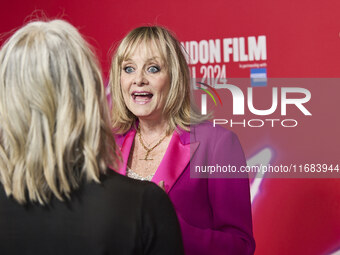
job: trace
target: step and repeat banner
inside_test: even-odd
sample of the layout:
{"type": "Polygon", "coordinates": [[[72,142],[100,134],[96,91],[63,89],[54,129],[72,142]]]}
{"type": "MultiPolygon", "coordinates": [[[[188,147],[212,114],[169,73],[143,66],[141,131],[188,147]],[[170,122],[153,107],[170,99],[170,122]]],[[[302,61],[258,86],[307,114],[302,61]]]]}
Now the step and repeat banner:
{"type": "MultiPolygon", "coordinates": [[[[12,1],[2,4],[0,21],[1,45],[8,36],[7,32],[23,24],[32,17],[41,16],[64,18],[74,24],[96,49],[107,78],[112,50],[128,31],[138,26],[155,24],[165,26],[175,33],[188,54],[188,62],[193,80],[191,84],[196,102],[202,114],[213,113],[211,120],[214,125],[219,125],[237,133],[246,155],[251,185],[253,220],[257,255],[279,255],[294,254],[323,255],[340,254],[340,81],[340,2],[336,0],[321,1],[305,0],[272,1],[268,0],[227,1],[160,1],[148,0],[124,1],[94,0],[74,1],[42,1],[12,1]]],[[[210,172],[224,171],[217,166],[210,172]]]]}

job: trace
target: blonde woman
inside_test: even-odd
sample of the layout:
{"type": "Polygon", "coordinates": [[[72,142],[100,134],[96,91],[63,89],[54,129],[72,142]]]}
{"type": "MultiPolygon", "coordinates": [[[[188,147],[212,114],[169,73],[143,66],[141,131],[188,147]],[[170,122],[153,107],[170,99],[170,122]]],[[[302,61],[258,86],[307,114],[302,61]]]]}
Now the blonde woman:
{"type": "Polygon", "coordinates": [[[202,122],[203,118],[190,106],[190,83],[189,70],[179,42],[168,30],[157,26],[136,28],[126,35],[116,50],[111,67],[110,80],[113,108],[112,112],[113,128],[118,134],[116,140],[122,152],[123,160],[117,171],[132,178],[151,181],[163,187],[174,204],[181,227],[185,253],[188,255],[253,254],[255,245],[253,237],[249,187],[249,183],[246,175],[242,175],[243,179],[234,179],[235,175],[225,179],[190,178],[190,166],[209,166],[218,164],[222,166],[234,166],[239,169],[245,162],[244,154],[236,135],[222,128],[214,127],[208,122],[202,122]]]}
{"type": "Polygon", "coordinates": [[[73,26],[61,19],[47,22],[38,21],[29,23],[17,31],[12,36],[3,46],[0,52],[0,240],[0,254],[172,254],[182,254],[182,246],[176,216],[171,204],[165,193],[156,185],[134,181],[106,169],[108,165],[114,166],[117,160],[115,143],[109,125],[107,102],[100,71],[95,58],[85,41],[73,26]]]}

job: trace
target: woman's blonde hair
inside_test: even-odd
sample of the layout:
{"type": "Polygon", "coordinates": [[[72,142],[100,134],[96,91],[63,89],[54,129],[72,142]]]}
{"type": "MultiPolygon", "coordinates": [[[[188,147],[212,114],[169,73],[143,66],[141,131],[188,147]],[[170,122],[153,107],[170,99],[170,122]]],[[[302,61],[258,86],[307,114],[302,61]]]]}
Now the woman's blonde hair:
{"type": "Polygon", "coordinates": [[[120,77],[122,69],[122,62],[130,57],[135,51],[138,46],[143,45],[149,46],[151,51],[152,46],[156,47],[160,54],[163,62],[166,65],[171,82],[169,94],[163,110],[163,113],[169,122],[168,134],[178,126],[185,130],[189,129],[190,124],[199,122],[204,119],[193,106],[190,102],[190,74],[186,59],[183,53],[183,49],[181,45],[174,35],[168,30],[159,26],[146,26],[144,27],[139,27],[129,32],[120,43],[116,50],[112,59],[110,74],[110,83],[112,103],[112,121],[113,129],[118,133],[124,133],[128,131],[135,122],[137,118],[126,106],[124,101],[120,84],[120,77]]]}
{"type": "Polygon", "coordinates": [[[110,127],[109,114],[100,68],[94,55],[89,46],[79,33],[75,27],[63,20],[55,20],[47,22],[39,21],[31,22],[15,32],[3,46],[0,52],[0,180],[7,195],[12,195],[17,202],[22,203],[29,201],[47,204],[53,193],[60,201],[70,197],[71,190],[77,189],[84,175],[88,180],[99,182],[100,173],[105,171],[109,164],[113,166],[116,159],[115,153],[116,147],[110,127]]]}

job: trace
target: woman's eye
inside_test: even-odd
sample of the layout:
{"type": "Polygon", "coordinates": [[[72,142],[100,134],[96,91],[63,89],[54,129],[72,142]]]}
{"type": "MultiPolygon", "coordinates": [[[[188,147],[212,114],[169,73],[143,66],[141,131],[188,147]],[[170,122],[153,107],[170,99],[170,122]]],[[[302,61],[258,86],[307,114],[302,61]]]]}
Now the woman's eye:
{"type": "Polygon", "coordinates": [[[160,70],[160,68],[156,66],[152,66],[148,68],[148,72],[155,73],[159,72],[160,70]]]}
{"type": "Polygon", "coordinates": [[[124,68],[124,71],[127,73],[132,73],[134,70],[134,68],[130,66],[128,66],[124,68]]]}

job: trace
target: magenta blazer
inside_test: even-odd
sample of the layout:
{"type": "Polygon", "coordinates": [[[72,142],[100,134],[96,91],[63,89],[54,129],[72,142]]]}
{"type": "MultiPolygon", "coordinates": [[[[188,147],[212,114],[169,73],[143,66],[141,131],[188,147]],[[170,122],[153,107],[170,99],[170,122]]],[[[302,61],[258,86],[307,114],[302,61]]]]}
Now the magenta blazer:
{"type": "MultiPolygon", "coordinates": [[[[174,132],[166,152],[152,180],[156,184],[163,180],[165,185],[165,189],[174,205],[179,220],[186,255],[234,255],[253,254],[255,249],[255,242],[253,237],[249,183],[248,178],[200,178],[190,178],[190,163],[201,166],[208,165],[226,165],[231,164],[239,167],[246,164],[243,151],[236,135],[230,131],[220,127],[213,127],[209,121],[201,124],[191,126],[190,133],[180,129],[174,132]]],[[[117,171],[126,176],[126,167],[133,141],[137,131],[132,127],[126,134],[117,136],[116,140],[122,152],[123,162],[117,171]]]]}

